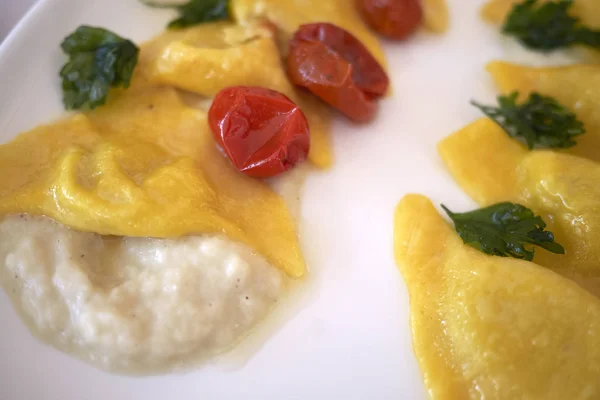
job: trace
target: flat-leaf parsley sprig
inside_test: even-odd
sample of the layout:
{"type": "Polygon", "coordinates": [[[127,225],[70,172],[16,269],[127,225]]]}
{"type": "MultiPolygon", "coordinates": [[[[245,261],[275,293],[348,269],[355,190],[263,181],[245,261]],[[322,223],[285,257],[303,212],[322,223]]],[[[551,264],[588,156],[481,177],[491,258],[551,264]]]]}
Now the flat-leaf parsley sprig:
{"type": "Polygon", "coordinates": [[[576,145],[575,137],[585,133],[584,125],[571,110],[559,103],[554,99],[537,93],[531,93],[528,99],[521,104],[517,104],[519,93],[515,92],[507,96],[498,96],[498,107],[482,105],[474,101],[471,103],[504,129],[511,137],[524,140],[530,150],[535,147],[548,148],[568,148],[576,145]]]}
{"type": "Polygon", "coordinates": [[[488,207],[465,213],[454,213],[442,204],[442,207],[454,223],[456,231],[464,243],[490,255],[516,258],[531,261],[534,256],[534,247],[537,246],[556,254],[564,254],[564,248],[554,241],[553,233],[545,230],[546,225],[540,216],[536,216],[530,209],[521,205],[507,202],[493,205],[488,207]]]}
{"type": "Polygon", "coordinates": [[[168,28],[174,29],[187,27],[203,23],[230,19],[229,8],[229,0],[191,0],[186,3],[171,4],[169,3],[151,0],[142,0],[143,3],[151,7],[166,8],[173,8],[178,11],[179,17],[169,23],[168,28]]]}
{"type": "Polygon", "coordinates": [[[65,38],[61,45],[64,52],[69,56],[69,60],[59,72],[62,79],[63,99],[64,104],[67,109],[78,109],[86,107],[92,109],[101,105],[105,104],[108,93],[111,87],[129,87],[132,75],[138,60],[139,49],[134,43],[119,36],[103,28],[80,26],[76,31],[65,38]]]}
{"type": "Polygon", "coordinates": [[[531,49],[546,52],[565,47],[576,45],[582,45],[595,48],[600,48],[600,31],[584,26],[579,19],[569,13],[574,4],[573,0],[558,0],[543,2],[536,0],[527,0],[514,6],[504,22],[503,31],[506,35],[513,36],[525,46],[531,49]]]}

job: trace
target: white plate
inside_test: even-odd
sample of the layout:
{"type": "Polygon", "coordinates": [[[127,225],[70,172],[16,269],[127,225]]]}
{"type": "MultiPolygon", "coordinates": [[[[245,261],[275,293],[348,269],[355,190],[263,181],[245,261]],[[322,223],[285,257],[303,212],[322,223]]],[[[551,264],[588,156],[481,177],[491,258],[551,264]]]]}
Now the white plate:
{"type": "MultiPolygon", "coordinates": [[[[36,341],[21,323],[4,293],[0,297],[0,399],[5,400],[78,400],[231,399],[426,399],[426,395],[412,350],[407,293],[392,256],[392,224],[394,207],[405,193],[420,192],[457,210],[473,206],[442,167],[436,152],[437,141],[479,116],[468,100],[492,101],[495,95],[490,79],[482,67],[493,58],[515,56],[494,28],[485,25],[477,16],[481,0],[451,0],[452,29],[445,37],[422,33],[407,43],[386,45],[394,88],[394,97],[383,102],[377,122],[360,128],[338,120],[334,134],[336,165],[330,172],[309,177],[303,202],[303,241],[316,287],[299,310],[244,364],[231,369],[213,365],[187,374],[142,378],[114,376],[95,369],[36,341]]],[[[172,12],[150,9],[133,0],[44,0],[34,8],[0,47],[0,142],[8,141],[18,133],[62,116],[58,72],[64,61],[59,45],[63,38],[81,24],[101,25],[139,43],[161,32],[172,12]]]]}

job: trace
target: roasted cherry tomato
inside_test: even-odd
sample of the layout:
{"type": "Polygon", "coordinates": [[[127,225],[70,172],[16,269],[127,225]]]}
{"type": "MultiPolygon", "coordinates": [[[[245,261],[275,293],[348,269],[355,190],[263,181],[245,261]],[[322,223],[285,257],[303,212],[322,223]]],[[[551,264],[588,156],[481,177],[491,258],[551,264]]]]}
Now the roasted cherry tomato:
{"type": "Polygon", "coordinates": [[[365,122],[371,120],[375,115],[378,105],[373,101],[387,92],[389,85],[389,79],[381,66],[361,43],[348,32],[334,25],[326,23],[302,25],[290,42],[290,50],[287,62],[287,69],[289,77],[296,85],[304,87],[352,119],[358,122],[365,122]]]}
{"type": "Polygon", "coordinates": [[[385,95],[389,86],[389,79],[386,73],[382,67],[365,46],[356,38],[352,34],[337,26],[329,23],[316,23],[310,24],[302,25],[295,34],[292,43],[299,40],[324,43],[330,49],[339,55],[352,66],[352,77],[355,85],[371,97],[376,98],[385,95]]]}
{"type": "Polygon", "coordinates": [[[308,89],[314,94],[356,122],[367,122],[373,119],[377,110],[377,105],[375,101],[367,96],[355,83],[352,77],[353,73],[352,65],[323,43],[318,42],[296,41],[290,49],[288,60],[288,74],[293,82],[308,89]]]}
{"type": "Polygon", "coordinates": [[[415,32],[422,22],[423,14],[419,0],[358,0],[359,7],[367,23],[375,30],[388,38],[400,40],[405,39],[415,32]]]}
{"type": "Polygon", "coordinates": [[[273,177],[286,171],[307,158],[310,146],[309,127],[306,117],[297,105],[284,95],[272,90],[256,87],[230,87],[223,90],[217,94],[209,111],[208,120],[215,139],[238,170],[251,177],[262,178],[273,177]]]}

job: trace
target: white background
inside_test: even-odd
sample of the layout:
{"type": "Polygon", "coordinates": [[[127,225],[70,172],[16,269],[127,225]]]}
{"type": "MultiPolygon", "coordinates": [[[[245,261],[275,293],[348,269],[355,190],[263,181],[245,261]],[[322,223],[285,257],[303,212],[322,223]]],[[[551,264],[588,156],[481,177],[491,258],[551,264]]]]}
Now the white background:
{"type": "Polygon", "coordinates": [[[1,43],[12,28],[24,14],[37,0],[0,0],[0,41],[1,43]]]}

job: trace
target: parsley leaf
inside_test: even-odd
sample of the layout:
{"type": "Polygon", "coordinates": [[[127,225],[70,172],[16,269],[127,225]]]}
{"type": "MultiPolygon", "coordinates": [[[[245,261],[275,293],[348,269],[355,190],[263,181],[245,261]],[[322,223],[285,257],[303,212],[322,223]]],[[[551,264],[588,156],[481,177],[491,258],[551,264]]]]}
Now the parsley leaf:
{"type": "Polygon", "coordinates": [[[137,63],[139,50],[131,41],[122,38],[111,32],[104,29],[86,26],[80,26],[77,30],[66,38],[61,45],[64,52],[69,55],[69,60],[63,67],[59,73],[62,78],[63,100],[66,109],[79,109],[86,106],[92,109],[98,106],[105,104],[107,95],[111,87],[129,87],[133,71],[137,63]]]}
{"type": "Polygon", "coordinates": [[[442,207],[454,223],[456,231],[464,243],[481,251],[488,254],[505,257],[512,257],[531,261],[534,256],[534,246],[538,246],[557,254],[564,254],[564,248],[554,241],[554,236],[551,232],[543,230],[547,227],[541,217],[537,216],[529,209],[521,205],[505,202],[481,209],[465,213],[453,213],[442,204],[442,207]]]}
{"type": "Polygon", "coordinates": [[[600,47],[600,31],[590,29],[582,25],[579,19],[569,14],[569,10],[575,3],[571,0],[558,0],[545,2],[538,6],[538,0],[526,0],[522,3],[515,5],[506,18],[503,28],[505,34],[516,37],[522,44],[529,48],[546,52],[563,47],[567,47],[577,44],[593,47],[600,47]]]}
{"type": "Polygon", "coordinates": [[[473,105],[480,109],[484,114],[493,120],[505,130],[511,138],[523,138],[531,150],[535,147],[554,148],[568,148],[576,145],[575,137],[586,132],[583,123],[577,119],[575,114],[552,98],[535,93],[530,94],[528,100],[521,104],[517,105],[518,91],[506,96],[498,96],[499,107],[487,106],[472,101],[473,105]]]}
{"type": "Polygon", "coordinates": [[[164,8],[174,8],[178,10],[180,17],[168,23],[168,28],[174,29],[178,28],[182,28],[202,23],[229,19],[229,0],[190,0],[187,4],[177,5],[163,4],[159,2],[142,0],[143,3],[151,7],[164,8]]]}

